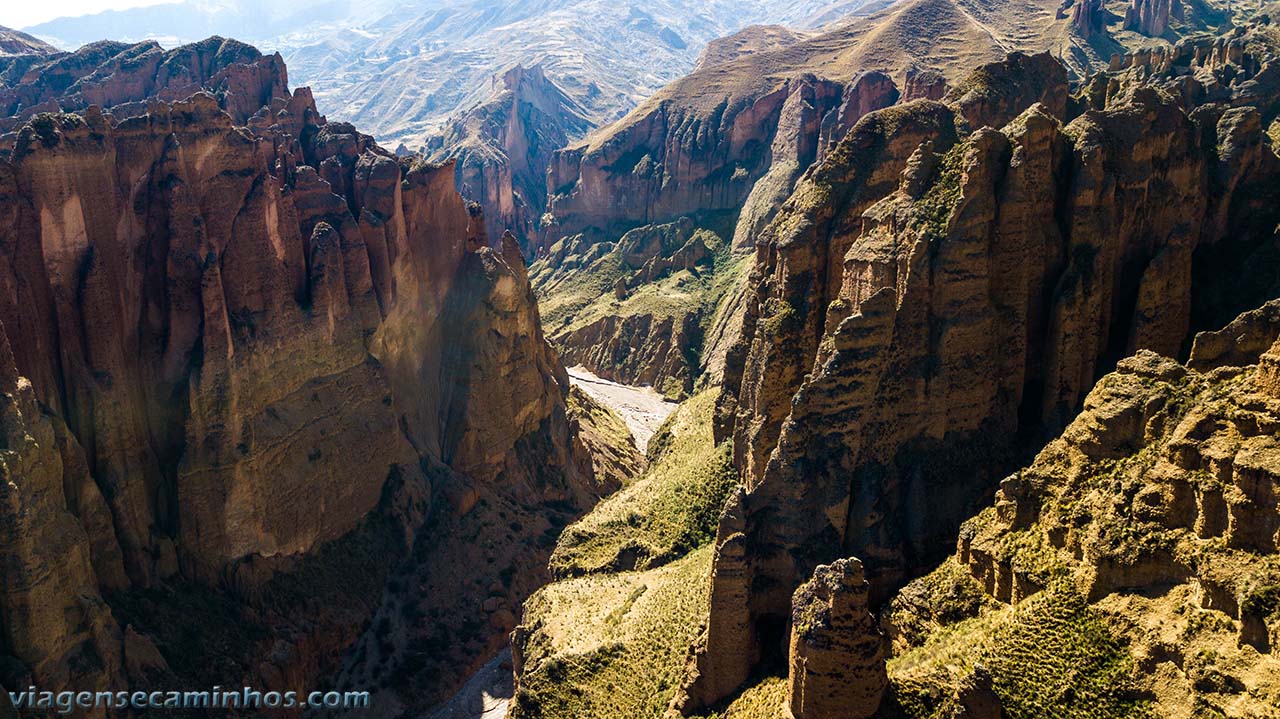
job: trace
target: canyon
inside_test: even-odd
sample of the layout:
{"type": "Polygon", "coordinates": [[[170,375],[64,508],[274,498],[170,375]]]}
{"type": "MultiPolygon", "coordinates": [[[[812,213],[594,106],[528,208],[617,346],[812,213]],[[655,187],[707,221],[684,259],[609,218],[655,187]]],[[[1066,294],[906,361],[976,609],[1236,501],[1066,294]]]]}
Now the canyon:
{"type": "Polygon", "coordinates": [[[550,62],[515,63],[483,78],[459,71],[468,100],[418,153],[389,150],[351,124],[322,116],[325,98],[291,86],[284,56],[219,36],[167,50],[156,42],[99,41],[65,53],[19,33],[0,35],[0,570],[0,687],[50,686],[108,690],[243,683],[266,689],[369,690],[373,717],[506,715],[512,719],[959,717],[1273,717],[1280,696],[1275,438],[1280,410],[1280,201],[1280,32],[1266,9],[1158,2],[903,0],[885,6],[789,4],[771,10],[827,22],[819,30],[760,25],[706,43],[687,74],[610,117],[550,62]]]}
{"type": "MultiPolygon", "coordinates": [[[[753,248],[806,171],[818,164],[863,116],[875,110],[919,99],[940,100],[950,92],[959,99],[960,85],[974,68],[1001,60],[1011,51],[1052,54],[1065,68],[1064,85],[1109,68],[1113,56],[1151,44],[1146,28],[1129,29],[1118,22],[1093,39],[1080,37],[1065,6],[1050,2],[1010,5],[934,0],[914,0],[832,23],[815,33],[792,33],[756,26],[709,45],[694,72],[657,92],[622,119],[553,154],[547,173],[545,215],[536,234],[524,243],[550,337],[559,350],[601,377],[630,384],[652,384],[671,397],[687,396],[702,382],[717,383],[743,313],[745,274],[753,248]],[[641,239],[674,232],[684,239],[699,233],[700,241],[641,239]],[[625,354],[618,349],[637,345],[641,351],[625,354]],[[627,246],[648,241],[641,251],[627,246]]],[[[1207,7],[1183,15],[1177,32],[1189,35],[1215,28],[1224,16],[1207,7]]]]}
{"type": "MultiPolygon", "coordinates": [[[[1182,530],[1201,523],[1185,504],[1159,504],[1168,540],[1134,518],[1136,482],[1164,481],[1139,454],[1146,441],[1156,453],[1186,405],[1146,431],[1131,412],[1157,413],[1160,401],[1138,393],[1111,402],[1105,392],[1134,375],[1146,383],[1188,379],[1186,402],[1209,402],[1219,379],[1265,372],[1272,308],[1232,319],[1274,297],[1275,201],[1275,31],[1264,17],[1242,26],[1113,57],[1083,78],[1062,55],[1014,53],[946,79],[945,91],[911,97],[896,90],[909,82],[868,72],[826,94],[842,102],[818,105],[820,79],[772,80],[780,95],[800,87],[820,143],[757,225],[747,198],[752,175],[683,160],[675,164],[697,191],[680,190],[681,174],[641,175],[673,158],[671,144],[630,164],[665,134],[678,88],[616,127],[619,139],[565,150],[567,182],[551,171],[551,211],[569,235],[534,265],[535,285],[543,283],[551,337],[594,371],[621,381],[648,376],[598,349],[629,345],[628,362],[668,343],[634,333],[557,335],[555,319],[566,288],[588,298],[610,284],[583,285],[580,268],[622,267],[618,293],[584,307],[626,306],[646,268],[689,247],[679,240],[631,260],[636,234],[672,232],[676,223],[627,228],[706,208],[743,209],[718,225],[751,266],[724,312],[738,315],[717,373],[694,369],[688,403],[716,402],[706,421],[714,451],[727,452],[740,489],[729,491],[712,540],[638,564],[621,551],[612,563],[583,563],[531,600],[515,637],[518,681],[511,717],[656,715],[671,710],[687,716],[1042,716],[1049,701],[1065,715],[1268,716],[1274,672],[1268,652],[1202,656],[1219,638],[1199,623],[1267,647],[1277,619],[1267,598],[1275,514],[1269,478],[1231,479],[1231,469],[1180,459],[1184,473],[1206,468],[1227,483],[1253,558],[1236,557],[1229,529],[1205,529],[1195,559],[1164,560],[1182,530]],[[1110,473],[1116,461],[1128,468],[1126,490],[1101,483],[1096,498],[1116,519],[1071,506],[1080,524],[1021,533],[969,543],[996,487],[997,526],[1025,531],[1043,496],[1017,478],[1035,474],[1064,493],[1079,492],[1080,472],[1110,473]],[[1219,561],[1257,562],[1258,584],[1210,590],[1202,565],[1219,561]],[[1079,450],[1103,465],[1042,465],[1056,435],[1073,443],[1089,431],[1100,437],[1079,450]],[[1071,681],[1054,679],[1049,660],[1016,653],[1043,640],[1054,656],[1082,657],[1071,681]],[[555,616],[622,617],[596,632],[570,631],[555,616]],[[678,615],[682,630],[663,633],[651,617],[662,610],[678,615]],[[1181,621],[1182,634],[1153,635],[1157,621],[1181,621]],[[1138,597],[1162,594],[1167,586],[1185,586],[1149,608],[1138,597]],[[675,594],[692,576],[705,583],[692,594],[675,594]],[[1045,634],[1064,621],[1083,634],[1045,634]],[[1249,617],[1230,607],[1241,602],[1262,607],[1249,617]],[[668,697],[668,707],[629,692],[668,697]]],[[[564,533],[556,553],[576,558],[582,544],[602,541],[603,506],[564,533]]],[[[730,159],[744,134],[735,130],[728,152],[696,153],[709,134],[691,132],[686,158],[730,159]]],[[[1212,491],[1186,476],[1163,496],[1212,491]]],[[[609,538],[612,547],[650,541],[639,528],[609,538]]],[[[1209,453],[1211,419],[1187,443],[1209,453]]],[[[1215,510],[1214,527],[1227,527],[1233,509],[1215,510]]],[[[769,83],[748,72],[719,80],[769,83]]],[[[660,511],[633,497],[633,512],[660,511]]],[[[697,261],[672,270],[703,273],[697,261]]],[[[1234,399],[1265,414],[1269,405],[1234,399]]]]}

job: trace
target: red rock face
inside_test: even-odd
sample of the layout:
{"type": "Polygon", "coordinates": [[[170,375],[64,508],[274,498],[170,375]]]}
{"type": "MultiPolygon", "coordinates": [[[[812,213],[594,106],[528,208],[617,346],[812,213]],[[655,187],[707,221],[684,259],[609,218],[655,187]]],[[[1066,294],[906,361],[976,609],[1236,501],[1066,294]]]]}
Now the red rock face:
{"type": "Polygon", "coordinates": [[[737,211],[746,203],[765,206],[778,185],[789,191],[791,181],[812,162],[816,152],[868,111],[895,103],[899,92],[887,76],[869,72],[844,85],[805,75],[758,96],[736,99],[712,113],[674,101],[640,109],[614,127],[608,141],[568,148],[555,154],[548,177],[549,209],[556,223],[546,230],[559,238],[591,228],[603,231],[672,220],[681,216],[720,211],[737,211]],[[759,189],[756,181],[772,171],[776,176],[759,189]]]}
{"type": "MultiPolygon", "coordinates": [[[[453,189],[454,166],[400,161],[346,124],[325,124],[306,93],[271,88],[264,107],[254,94],[230,89],[256,83],[262,57],[220,68],[197,47],[174,50],[152,75],[166,89],[187,81],[223,83],[220,98],[204,92],[174,103],[151,98],[146,114],[122,120],[91,107],[82,115],[39,115],[23,126],[0,158],[0,320],[3,324],[0,393],[12,409],[1,422],[10,438],[0,452],[6,485],[3,550],[15,559],[0,575],[4,647],[38,682],[80,687],[116,686],[130,674],[119,658],[124,637],[100,593],[179,580],[250,596],[273,575],[360,526],[389,493],[419,498],[394,510],[411,542],[433,492],[426,469],[523,508],[551,502],[584,509],[609,487],[596,483],[564,410],[568,376],[545,340],[518,246],[508,234],[498,252],[486,246],[483,222],[453,189]],[[103,660],[96,668],[74,658],[88,641],[103,660]],[[58,610],[70,601],[102,608],[78,613],[58,610]]],[[[353,626],[337,626],[328,638],[297,640],[260,670],[282,682],[313,678],[352,635],[353,626]]],[[[466,498],[446,486],[435,489],[451,503],[438,511],[467,513],[466,498]]],[[[113,98],[155,91],[144,83],[113,98]]]]}
{"type": "Polygon", "coordinates": [[[495,243],[505,231],[511,231],[523,244],[529,257],[537,254],[538,226],[546,206],[546,172],[553,153],[568,143],[571,137],[581,137],[590,126],[584,110],[558,86],[546,77],[540,66],[526,68],[517,66],[494,78],[492,98],[451,121],[438,150],[430,156],[437,161],[456,160],[458,190],[465,196],[477,200],[483,209],[491,241],[495,243]]]}
{"type": "Polygon", "coordinates": [[[746,484],[736,550],[718,553],[708,633],[681,709],[714,703],[751,673],[751,659],[769,651],[766,628],[789,615],[792,591],[822,562],[856,554],[865,562],[875,602],[924,565],[914,564],[946,543],[997,475],[1019,432],[1063,425],[1077,410],[1095,379],[1121,357],[1143,348],[1176,355],[1189,334],[1194,251],[1214,243],[1250,244],[1271,237],[1274,212],[1262,210],[1280,163],[1262,144],[1261,114],[1256,106],[1192,110],[1131,74],[1114,77],[1115,89],[1103,106],[1066,122],[1065,76],[1048,57],[1016,56],[979,72],[940,103],[917,102],[869,114],[801,182],[760,241],[741,340],[729,355],[720,410],[719,436],[733,439],[736,462],[746,484]]]}
{"type": "Polygon", "coordinates": [[[9,72],[15,74],[19,81],[0,87],[0,131],[17,130],[23,122],[41,112],[82,112],[93,104],[113,112],[120,119],[145,113],[151,100],[179,101],[200,90],[211,92],[236,124],[242,124],[275,98],[288,97],[286,68],[279,54],[265,56],[250,45],[213,36],[204,41],[166,51],[154,42],[131,44],[107,41],[92,43],[72,53],[56,53],[17,60],[9,72]],[[22,62],[23,74],[16,75],[17,62],[22,62]]]}
{"type": "Polygon", "coordinates": [[[1134,31],[1152,37],[1158,37],[1163,35],[1169,30],[1171,18],[1181,20],[1183,16],[1183,7],[1180,0],[1133,0],[1126,11],[1123,25],[1124,29],[1134,31]]]}

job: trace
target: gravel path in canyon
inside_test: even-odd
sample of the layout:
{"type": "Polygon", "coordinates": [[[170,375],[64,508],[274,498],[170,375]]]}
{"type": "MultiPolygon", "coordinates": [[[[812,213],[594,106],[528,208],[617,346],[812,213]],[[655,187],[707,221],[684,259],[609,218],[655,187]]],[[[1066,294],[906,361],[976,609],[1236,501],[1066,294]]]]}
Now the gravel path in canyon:
{"type": "Polygon", "coordinates": [[[505,649],[482,667],[448,702],[429,715],[428,719],[504,719],[514,692],[514,680],[512,670],[510,649],[505,649]]]}
{"type": "Polygon", "coordinates": [[[638,449],[643,453],[647,452],[649,441],[669,415],[677,408],[678,403],[668,401],[652,387],[637,387],[620,384],[598,377],[582,366],[576,366],[567,370],[572,382],[596,401],[618,413],[631,431],[638,449]]]}

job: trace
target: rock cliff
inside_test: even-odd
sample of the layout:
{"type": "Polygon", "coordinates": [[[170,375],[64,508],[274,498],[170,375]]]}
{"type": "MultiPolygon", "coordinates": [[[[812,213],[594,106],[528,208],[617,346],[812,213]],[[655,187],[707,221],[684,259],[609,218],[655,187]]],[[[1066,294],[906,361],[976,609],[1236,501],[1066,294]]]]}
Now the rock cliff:
{"type": "Polygon", "coordinates": [[[1153,37],[1163,36],[1170,29],[1170,20],[1184,20],[1183,6],[1180,0],[1132,0],[1124,15],[1123,28],[1153,37]]]}
{"type": "Polygon", "coordinates": [[[745,482],[739,550],[717,557],[706,641],[691,661],[688,691],[676,703],[685,712],[716,703],[763,661],[784,651],[771,628],[791,615],[791,593],[819,564],[853,554],[863,559],[875,603],[940,558],[938,552],[1028,442],[1072,418],[1098,376],[1141,347],[1176,355],[1191,335],[1193,275],[1208,253],[1244,251],[1271,242],[1276,220],[1269,198],[1279,164],[1262,130],[1275,116],[1268,104],[1247,102],[1276,47],[1268,26],[1251,29],[1254,55],[1223,64],[1202,53],[1181,68],[1151,75],[1121,70],[1104,77],[1113,91],[1091,108],[1067,97],[1067,73],[1050,58],[1017,55],[979,70],[940,102],[919,101],[868,114],[801,182],[759,240],[741,340],[729,353],[717,437],[733,440],[735,463],[745,482]],[[1215,78],[1222,103],[1179,91],[1187,76],[1215,78]]]}
{"type": "MultiPolygon", "coordinates": [[[[554,154],[549,165],[546,216],[538,242],[545,266],[534,270],[535,286],[544,305],[570,306],[583,268],[603,256],[628,232],[688,220],[728,241],[736,257],[749,253],[805,172],[816,170],[860,118],[876,110],[918,99],[942,100],[948,94],[970,130],[1011,121],[1007,108],[1028,106],[1021,93],[1037,97],[1050,85],[1055,93],[1043,98],[1050,115],[1066,117],[1067,78],[1079,79],[1106,67],[1112,53],[1150,41],[1133,33],[1106,36],[1109,15],[1099,4],[1077,3],[1073,21],[1058,4],[1040,2],[1009,7],[958,0],[911,0],[804,35],[754,27],[713,44],[691,75],[666,87],[617,122],[554,154]],[[972,68],[1003,59],[1010,50],[1026,50],[1017,69],[1007,63],[990,66],[1000,73],[1021,72],[1022,85],[1000,76],[967,79],[972,68]]],[[[731,310],[704,321],[698,356],[676,357],[667,350],[668,338],[680,332],[679,321],[668,328],[650,311],[643,322],[622,306],[607,317],[574,315],[569,325],[592,324],[589,332],[552,334],[560,351],[574,355],[595,373],[634,382],[675,374],[716,381],[745,300],[740,284],[727,290],[731,310]]],[[[1207,7],[1193,11],[1187,30],[1223,24],[1224,14],[1207,7]]],[[[610,288],[594,280],[590,284],[602,293],[610,288]]]]}
{"type": "Polygon", "coordinates": [[[146,113],[149,100],[181,100],[200,90],[212,93],[238,126],[275,99],[287,97],[287,73],[280,55],[264,56],[257,49],[234,40],[213,37],[201,42],[165,50],[156,42],[130,43],[103,41],[89,44],[72,53],[55,52],[6,58],[0,56],[0,119],[0,131],[15,130],[26,120],[42,112],[81,112],[93,105],[114,111],[121,117],[146,113]]]}
{"type": "Polygon", "coordinates": [[[533,256],[539,248],[533,244],[546,204],[546,169],[550,164],[552,153],[585,133],[590,126],[584,110],[545,74],[540,65],[527,68],[518,65],[493,78],[491,98],[449,120],[443,136],[433,139],[428,146],[437,148],[429,155],[433,161],[455,160],[458,190],[465,196],[478,201],[483,209],[490,237],[495,240],[505,231],[514,232],[528,255],[533,256]]]}
{"type": "MultiPolygon", "coordinates": [[[[902,670],[894,673],[889,702],[907,716],[923,716],[946,707],[964,684],[968,667],[980,665],[987,676],[989,700],[1012,716],[1041,713],[1051,701],[1062,715],[1273,717],[1280,690],[1274,648],[1280,636],[1275,551],[1280,518],[1275,505],[1276,467],[1272,426],[1278,420],[1273,348],[1221,353],[1219,336],[1200,335],[1186,366],[1146,350],[1123,360],[1087,396],[1082,413],[1025,468],[1003,480],[992,504],[962,526],[955,555],[938,571],[909,585],[881,616],[902,670]],[[947,668],[923,655],[939,649],[943,631],[956,637],[966,660],[947,668]],[[1074,617],[1073,632],[1060,634],[1033,618],[1041,612],[1074,617]],[[1056,673],[1054,656],[1073,657],[1070,675],[1056,673]],[[1031,645],[1002,641],[1020,633],[1031,645]],[[981,601],[955,601],[966,594],[981,601]]],[[[1277,330],[1253,312],[1227,331],[1274,338],[1277,330]]]]}
{"type": "MultiPolygon", "coordinates": [[[[498,522],[498,514],[554,506],[565,524],[621,480],[598,475],[566,408],[567,374],[546,342],[518,245],[509,233],[491,249],[481,218],[454,190],[454,166],[398,159],[347,124],[324,122],[306,91],[288,92],[280,60],[217,38],[168,52],[146,45],[103,53],[111,58],[81,76],[85,55],[64,55],[36,79],[70,73],[75,91],[48,97],[83,112],[31,116],[0,150],[0,320],[3,336],[6,513],[1,682],[8,686],[114,687],[168,676],[191,682],[216,667],[223,682],[254,681],[273,688],[309,687],[332,670],[380,603],[405,591],[382,583],[390,573],[459,562],[460,534],[498,522]],[[192,638],[222,631],[226,640],[192,645],[192,638]],[[172,102],[194,83],[206,90],[172,102]]],[[[499,534],[474,572],[484,591],[502,575],[512,607],[537,585],[551,547],[536,540],[553,518],[499,534]]],[[[461,665],[475,661],[515,623],[511,616],[494,620],[441,658],[461,665]]],[[[460,591],[423,607],[450,624],[473,598],[460,591]]],[[[60,84],[51,80],[15,85],[15,97],[37,97],[60,84]]],[[[423,700],[449,688],[454,676],[422,688],[423,700]]]]}
{"type": "Polygon", "coordinates": [[[797,589],[793,602],[789,656],[789,709],[794,719],[823,719],[836,716],[864,719],[875,716],[888,681],[884,663],[882,640],[868,605],[869,586],[863,577],[861,563],[856,559],[842,559],[830,565],[819,566],[810,580],[797,589]]]}

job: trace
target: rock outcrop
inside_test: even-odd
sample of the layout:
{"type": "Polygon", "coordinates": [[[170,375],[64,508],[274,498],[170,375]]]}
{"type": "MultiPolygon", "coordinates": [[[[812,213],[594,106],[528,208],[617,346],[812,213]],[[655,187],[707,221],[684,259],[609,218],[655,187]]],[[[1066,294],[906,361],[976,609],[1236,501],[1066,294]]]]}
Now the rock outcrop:
{"type": "Polygon", "coordinates": [[[1125,13],[1123,28],[1151,37],[1161,37],[1169,30],[1171,20],[1184,20],[1184,12],[1181,0],[1132,0],[1125,13]]]}
{"type": "Polygon", "coordinates": [[[48,53],[0,60],[0,119],[0,132],[17,129],[28,119],[42,112],[82,112],[94,105],[114,113],[118,120],[147,113],[150,100],[179,101],[200,90],[212,93],[236,125],[242,125],[274,99],[289,97],[286,67],[278,53],[267,57],[250,45],[219,37],[212,37],[204,41],[167,50],[154,41],[133,44],[110,41],[93,42],[72,53],[48,53]]]}
{"type": "Polygon", "coordinates": [[[817,567],[812,578],[796,591],[792,604],[788,699],[790,714],[796,719],[826,719],[837,716],[852,719],[866,719],[876,715],[888,681],[884,659],[884,644],[868,605],[869,586],[864,577],[861,563],[856,559],[843,559],[831,564],[817,567]]]}
{"type": "Polygon", "coordinates": [[[1079,36],[1087,40],[1104,35],[1106,31],[1105,25],[1106,11],[1103,3],[1099,0],[1076,0],[1073,5],[1070,18],[1072,27],[1079,36]]]}
{"type": "MultiPolygon", "coordinates": [[[[430,516],[441,535],[422,540],[414,563],[458,561],[431,552],[458,543],[451,533],[510,512],[552,505],[572,518],[620,481],[599,478],[566,412],[567,375],[545,338],[518,244],[509,233],[491,249],[482,220],[454,190],[454,167],[396,158],[347,124],[324,122],[306,91],[288,92],[282,63],[234,42],[215,40],[165,53],[144,44],[83,76],[57,102],[145,102],[146,113],[103,113],[95,103],[79,114],[38,114],[23,125],[0,153],[0,315],[5,398],[4,504],[3,677],[6,686],[28,676],[43,687],[114,687],[137,680],[127,666],[178,672],[198,653],[239,646],[231,660],[244,674],[216,678],[282,688],[311,685],[334,665],[377,603],[384,578],[430,516]],[[193,648],[177,627],[217,624],[197,611],[166,626],[151,588],[191,588],[271,638],[193,648]],[[331,588],[324,564],[360,557],[372,541],[385,547],[331,588]],[[127,621],[157,634],[161,662],[152,655],[127,621]],[[326,600],[323,591],[369,591],[368,597],[326,600]],[[169,102],[190,82],[212,89],[169,102]]],[[[549,531],[544,525],[506,534],[514,546],[493,553],[531,568],[483,563],[476,576],[503,575],[516,603],[535,586],[551,549],[526,534],[549,531]]],[[[489,626],[448,658],[462,666],[501,641],[515,617],[489,626]]],[[[449,616],[460,609],[441,600],[432,610],[449,616]]],[[[43,92],[39,82],[14,91],[43,92]]]]}
{"type": "Polygon", "coordinates": [[[504,231],[512,231],[521,242],[527,256],[534,256],[539,248],[533,244],[546,202],[546,173],[553,152],[584,134],[590,126],[583,109],[545,74],[540,65],[526,68],[517,65],[492,79],[492,97],[450,120],[443,136],[433,140],[431,159],[438,162],[454,160],[458,190],[465,196],[478,201],[482,207],[491,239],[496,241],[504,231]]]}
{"type": "MultiPolygon", "coordinates": [[[[875,603],[930,564],[1019,448],[1018,439],[1061,426],[1074,414],[1097,376],[1140,347],[1175,355],[1187,340],[1192,318],[1191,286],[1197,247],[1251,247],[1271,239],[1276,217],[1266,205],[1280,162],[1264,140],[1258,107],[1188,106],[1164,88],[1179,84],[1179,72],[1146,79],[1125,74],[1103,109],[1067,116],[1066,75],[1049,57],[1016,56],[978,71],[940,103],[920,101],[868,114],[802,181],[758,243],[742,339],[729,354],[718,436],[733,440],[736,466],[747,484],[739,566],[716,565],[716,575],[750,589],[746,606],[712,601],[712,617],[682,708],[687,711],[725,696],[702,687],[741,684],[754,668],[742,658],[768,656],[767,628],[789,616],[791,593],[819,564],[852,554],[863,558],[875,603]]],[[[1271,52],[1237,64],[1229,92],[1247,87],[1271,52]]]]}
{"type": "MultiPolygon", "coordinates": [[[[1011,618],[1035,606],[1076,604],[1081,616],[1103,617],[1118,660],[1135,668],[1109,688],[1096,683],[1101,666],[1083,658],[1108,645],[1089,647],[1081,629],[1062,646],[1045,645],[1045,649],[1080,656],[1063,711],[1078,705],[1111,717],[1126,702],[1130,711],[1177,717],[1207,711],[1230,717],[1265,716],[1274,711],[1275,643],[1280,637],[1274,556],[1280,519],[1275,499],[1279,467],[1272,429],[1280,418],[1273,373],[1275,349],[1208,358],[1202,354],[1194,369],[1146,350],[1121,361],[1087,396],[1082,413],[1024,469],[1004,480],[993,504],[963,525],[953,560],[992,603],[975,604],[961,613],[938,611],[948,601],[935,593],[928,602],[891,603],[883,618],[890,635],[906,638],[899,630],[925,614],[946,617],[932,633],[893,642],[898,656],[924,655],[937,632],[971,616],[986,618],[968,625],[978,645],[1011,618]]],[[[1017,647],[997,642],[974,661],[987,661],[986,702],[1021,712],[1041,704],[1059,681],[1042,669],[1050,660],[1022,655],[1017,647]]],[[[946,704],[948,693],[975,698],[963,678],[926,660],[892,679],[902,697],[909,692],[925,711],[946,704]]],[[[1255,315],[1240,318],[1252,335],[1280,336],[1255,315]]],[[[912,596],[929,596],[931,591],[907,588],[912,596]]]]}

